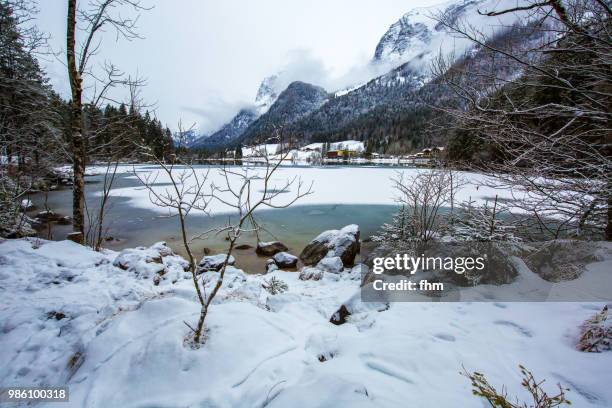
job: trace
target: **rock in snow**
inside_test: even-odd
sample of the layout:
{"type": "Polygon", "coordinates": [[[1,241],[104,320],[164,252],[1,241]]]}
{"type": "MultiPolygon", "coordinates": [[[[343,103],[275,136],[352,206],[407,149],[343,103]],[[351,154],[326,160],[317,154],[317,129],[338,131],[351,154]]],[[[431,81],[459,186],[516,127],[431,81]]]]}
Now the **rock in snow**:
{"type": "Polygon", "coordinates": [[[343,271],[344,265],[341,258],[337,256],[332,257],[328,257],[324,258],[317,264],[317,268],[322,270],[326,272],[337,274],[343,271]]]}
{"type": "MultiPolygon", "coordinates": [[[[208,271],[218,271],[222,268],[227,257],[226,253],[214,255],[204,256],[198,265],[198,274],[208,271]]],[[[228,259],[227,265],[235,265],[235,258],[230,255],[228,259]]]]}
{"type": "Polygon", "coordinates": [[[358,225],[352,224],[338,230],[331,230],[325,231],[318,236],[306,246],[300,255],[300,258],[305,265],[314,265],[326,257],[340,257],[344,266],[353,266],[356,255],[360,252],[360,243],[359,238],[360,234],[358,225]]]}
{"type": "Polygon", "coordinates": [[[323,272],[319,269],[311,267],[306,267],[301,270],[299,275],[299,279],[304,281],[307,280],[312,280],[316,281],[321,280],[323,276],[323,272]]]}
{"type": "Polygon", "coordinates": [[[272,256],[279,252],[287,251],[288,247],[282,243],[278,241],[272,241],[270,242],[260,242],[257,244],[256,253],[262,256],[272,256]]]}
{"type": "Polygon", "coordinates": [[[298,259],[298,257],[286,252],[280,252],[276,254],[275,254],[273,258],[276,264],[279,268],[293,268],[297,265],[298,259]]]}
{"type": "Polygon", "coordinates": [[[266,273],[270,273],[275,271],[279,269],[274,259],[268,259],[266,262],[266,273]]]}

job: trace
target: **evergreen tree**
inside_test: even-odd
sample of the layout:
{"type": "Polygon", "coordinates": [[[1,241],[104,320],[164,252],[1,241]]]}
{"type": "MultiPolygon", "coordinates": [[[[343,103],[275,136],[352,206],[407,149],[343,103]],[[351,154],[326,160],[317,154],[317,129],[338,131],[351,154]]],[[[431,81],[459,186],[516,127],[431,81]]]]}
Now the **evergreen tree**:
{"type": "Polygon", "coordinates": [[[409,227],[410,225],[410,215],[404,204],[399,208],[398,212],[393,215],[391,221],[382,225],[380,230],[377,234],[372,236],[372,241],[380,243],[389,249],[401,249],[410,239],[412,235],[409,227]]]}

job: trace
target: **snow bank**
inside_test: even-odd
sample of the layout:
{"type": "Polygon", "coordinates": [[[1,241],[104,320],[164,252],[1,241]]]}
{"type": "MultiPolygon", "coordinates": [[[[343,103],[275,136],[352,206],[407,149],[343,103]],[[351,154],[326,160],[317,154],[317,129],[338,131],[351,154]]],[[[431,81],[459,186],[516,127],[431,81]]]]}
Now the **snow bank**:
{"type": "MultiPolygon", "coordinates": [[[[612,390],[609,386],[612,353],[585,353],[575,350],[580,324],[602,308],[602,303],[393,303],[386,309],[377,304],[363,304],[359,298],[359,282],[328,273],[319,281],[300,281],[297,273],[275,271],[265,276],[245,274],[237,268],[228,268],[227,281],[209,313],[205,345],[196,351],[182,342],[189,330],[182,321],[195,322],[200,311],[187,272],[183,278],[155,286],[151,279],[113,265],[117,252],[96,253],[70,242],[17,240],[0,242],[0,378],[3,385],[69,384],[71,400],[62,407],[165,407],[188,406],[225,407],[303,407],[322,406],[381,407],[475,407],[483,404],[471,395],[469,382],[458,374],[462,366],[485,373],[494,386],[506,385],[510,395],[525,396],[520,386],[518,364],[526,365],[538,379],[548,379],[543,388],[552,390],[557,381],[571,389],[567,397],[578,407],[599,407],[612,405],[612,390]],[[272,296],[260,286],[270,275],[287,283],[288,291],[272,296]],[[328,321],[341,304],[348,304],[352,312],[345,324],[336,327],[328,321]]],[[[609,261],[597,263],[588,273],[605,273],[609,261]]],[[[213,283],[217,272],[204,273],[206,285],[213,283]]],[[[146,255],[131,260],[148,262],[146,255]]]]}

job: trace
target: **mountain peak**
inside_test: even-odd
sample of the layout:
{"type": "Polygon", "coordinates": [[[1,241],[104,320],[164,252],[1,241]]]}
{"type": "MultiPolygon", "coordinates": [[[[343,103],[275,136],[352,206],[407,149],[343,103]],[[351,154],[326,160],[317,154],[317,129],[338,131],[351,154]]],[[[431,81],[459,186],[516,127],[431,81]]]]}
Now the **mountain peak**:
{"type": "Polygon", "coordinates": [[[278,75],[274,74],[263,79],[258,90],[255,100],[255,105],[259,114],[260,115],[266,112],[270,107],[276,100],[278,96],[278,85],[279,87],[278,75]]]}

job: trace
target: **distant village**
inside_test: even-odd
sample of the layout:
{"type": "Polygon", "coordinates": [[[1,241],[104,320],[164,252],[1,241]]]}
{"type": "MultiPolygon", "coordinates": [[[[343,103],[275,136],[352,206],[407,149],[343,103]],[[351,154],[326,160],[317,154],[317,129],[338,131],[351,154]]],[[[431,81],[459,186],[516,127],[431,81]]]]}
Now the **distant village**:
{"type": "Polygon", "coordinates": [[[265,144],[242,147],[241,151],[242,155],[238,157],[238,151],[228,150],[225,155],[226,159],[234,160],[238,159],[249,162],[259,162],[267,160],[282,160],[294,164],[306,164],[317,165],[321,164],[348,163],[361,164],[365,163],[395,165],[431,166],[437,164],[444,156],[445,148],[440,146],[428,147],[414,154],[398,155],[381,154],[376,152],[367,152],[363,142],[354,140],[348,140],[332,143],[314,143],[298,148],[289,147],[279,143],[273,144],[265,144]]]}

